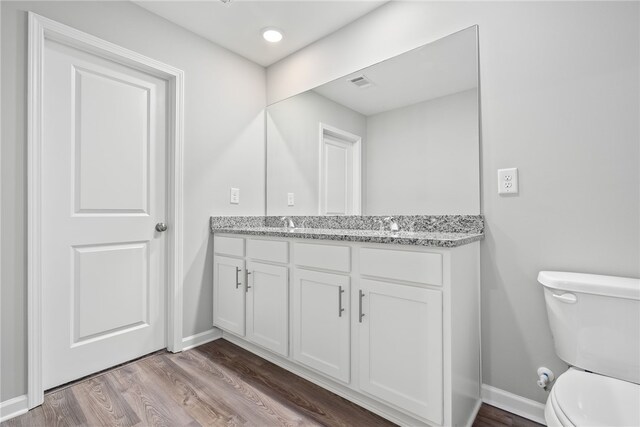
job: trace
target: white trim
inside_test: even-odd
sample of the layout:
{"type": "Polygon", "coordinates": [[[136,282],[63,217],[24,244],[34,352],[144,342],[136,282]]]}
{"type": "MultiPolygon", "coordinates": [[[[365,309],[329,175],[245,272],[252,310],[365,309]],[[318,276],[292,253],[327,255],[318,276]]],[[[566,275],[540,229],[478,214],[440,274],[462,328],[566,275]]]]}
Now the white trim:
{"type": "Polygon", "coordinates": [[[319,157],[318,188],[318,207],[319,215],[326,215],[326,208],[324,205],[324,199],[323,195],[324,191],[324,176],[323,172],[324,168],[324,138],[325,134],[333,135],[354,145],[352,154],[353,158],[353,197],[351,211],[350,215],[360,215],[362,211],[362,147],[362,137],[321,122],[319,124],[319,157]]]}
{"type": "Polygon", "coordinates": [[[494,387],[483,383],[482,388],[482,401],[488,404],[544,425],[546,425],[544,414],[544,404],[494,387]]]}
{"type": "Polygon", "coordinates": [[[188,350],[215,340],[222,338],[222,331],[217,328],[212,328],[208,330],[188,337],[183,338],[182,343],[182,351],[188,350]]]}
{"type": "MultiPolygon", "coordinates": [[[[2,184],[0,181],[0,242],[3,242],[2,235],[2,188],[2,184]]],[[[2,276],[2,256],[1,243],[0,246],[0,279],[2,276]]],[[[2,150],[2,145],[0,142],[0,177],[2,176],[2,172],[1,163],[2,158],[1,154],[2,150]]],[[[2,135],[2,118],[0,114],[0,135],[2,135]]],[[[2,421],[1,416],[2,418],[2,402],[0,402],[0,422],[2,421]]],[[[0,99],[2,99],[2,85],[0,84],[0,99]]],[[[1,5],[0,8],[0,23],[2,22],[1,15],[1,5]]],[[[1,355],[0,357],[0,366],[2,366],[1,355]]],[[[0,47],[1,45],[1,33],[0,35],[0,47]]],[[[1,70],[0,73],[0,82],[2,81],[1,78],[1,70]]]]}
{"type": "Polygon", "coordinates": [[[167,347],[169,351],[178,352],[182,350],[182,332],[183,240],[183,173],[184,73],[180,70],[29,11],[28,68],[28,268],[28,366],[28,407],[32,408],[43,403],[42,368],[42,335],[41,252],[41,178],[42,110],[42,89],[43,57],[45,40],[52,40],[144,72],[167,81],[169,110],[167,115],[168,175],[167,222],[170,226],[167,238],[167,347]]]}
{"type": "Polygon", "coordinates": [[[472,427],[483,403],[481,399],[478,399],[474,407],[466,424],[464,425],[467,427],[472,427]]]}
{"type": "Polygon", "coordinates": [[[3,422],[15,417],[23,414],[28,411],[27,399],[27,395],[22,395],[17,397],[10,399],[6,401],[0,402],[0,422],[3,422]]]}

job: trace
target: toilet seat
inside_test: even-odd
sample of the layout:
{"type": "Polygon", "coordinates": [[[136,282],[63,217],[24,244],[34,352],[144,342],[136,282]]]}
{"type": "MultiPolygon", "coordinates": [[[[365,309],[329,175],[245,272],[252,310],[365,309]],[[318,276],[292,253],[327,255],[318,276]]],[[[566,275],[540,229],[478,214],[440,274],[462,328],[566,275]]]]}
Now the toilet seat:
{"type": "Polygon", "coordinates": [[[570,369],[559,377],[550,394],[545,413],[549,425],[574,426],[591,426],[595,427],[610,426],[640,426],[640,385],[592,373],[585,372],[574,368],[570,369]]]}
{"type": "Polygon", "coordinates": [[[545,407],[545,418],[548,427],[575,427],[575,425],[569,420],[560,407],[555,396],[555,393],[552,391],[550,395],[546,406],[545,407]]]}

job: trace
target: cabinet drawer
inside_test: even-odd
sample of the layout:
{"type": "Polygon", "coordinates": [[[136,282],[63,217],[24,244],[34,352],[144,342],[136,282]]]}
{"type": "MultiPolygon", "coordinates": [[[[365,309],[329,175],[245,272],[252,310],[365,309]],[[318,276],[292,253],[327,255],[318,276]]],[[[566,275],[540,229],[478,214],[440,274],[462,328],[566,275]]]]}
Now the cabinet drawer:
{"type": "Polygon", "coordinates": [[[288,263],[288,242],[284,241],[263,240],[257,239],[247,239],[247,257],[253,259],[281,263],[288,263]]]}
{"type": "Polygon", "coordinates": [[[214,236],[214,252],[216,253],[229,255],[242,257],[244,254],[244,239],[242,238],[229,237],[219,236],[214,236]]]}
{"type": "Polygon", "coordinates": [[[362,248],[360,254],[360,268],[361,274],[383,278],[401,280],[432,285],[441,286],[443,281],[442,264],[442,255],[437,253],[402,251],[382,249],[366,248],[362,248]]]}
{"type": "Polygon", "coordinates": [[[297,266],[301,266],[345,272],[351,272],[351,265],[350,247],[344,246],[323,245],[303,243],[294,243],[294,261],[297,266]]]}

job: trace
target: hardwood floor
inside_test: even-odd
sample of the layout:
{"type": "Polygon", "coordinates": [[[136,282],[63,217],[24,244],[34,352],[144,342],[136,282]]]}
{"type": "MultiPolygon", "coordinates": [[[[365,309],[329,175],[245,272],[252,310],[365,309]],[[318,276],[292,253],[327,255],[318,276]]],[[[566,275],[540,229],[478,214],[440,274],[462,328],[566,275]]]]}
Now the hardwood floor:
{"type": "Polygon", "coordinates": [[[473,424],[473,427],[501,427],[505,426],[520,427],[537,427],[542,425],[530,420],[483,403],[480,409],[473,424]]]}
{"type": "MultiPolygon", "coordinates": [[[[2,423],[2,427],[25,426],[219,426],[251,425],[256,426],[393,426],[390,422],[224,340],[218,340],[178,354],[158,353],[47,393],[43,405],[23,415],[2,423]]],[[[475,427],[502,426],[530,427],[538,424],[484,404],[474,423],[475,427]]]]}

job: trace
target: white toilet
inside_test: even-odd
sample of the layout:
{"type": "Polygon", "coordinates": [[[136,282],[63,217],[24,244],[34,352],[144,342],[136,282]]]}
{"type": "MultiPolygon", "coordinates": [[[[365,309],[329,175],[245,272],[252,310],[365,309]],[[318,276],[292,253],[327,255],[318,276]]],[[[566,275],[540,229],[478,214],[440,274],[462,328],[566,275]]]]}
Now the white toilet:
{"type": "Polygon", "coordinates": [[[640,279],[625,278],[575,273],[543,271],[538,274],[538,280],[543,286],[549,321],[557,355],[572,367],[559,376],[551,391],[545,407],[545,418],[548,426],[591,426],[606,427],[623,426],[640,427],[640,279]]]}

